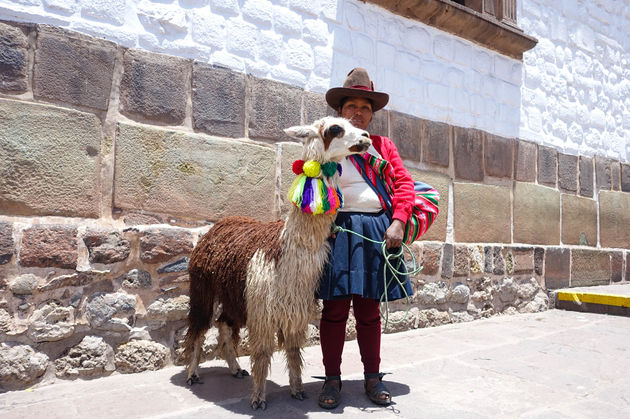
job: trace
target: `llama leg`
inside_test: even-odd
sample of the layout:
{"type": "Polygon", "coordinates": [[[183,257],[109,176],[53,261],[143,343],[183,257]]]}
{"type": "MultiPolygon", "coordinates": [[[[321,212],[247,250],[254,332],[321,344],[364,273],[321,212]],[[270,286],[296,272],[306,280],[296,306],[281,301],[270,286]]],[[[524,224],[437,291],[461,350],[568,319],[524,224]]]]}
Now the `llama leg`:
{"type": "Polygon", "coordinates": [[[267,331],[260,333],[254,333],[250,328],[249,340],[252,345],[251,350],[251,363],[253,382],[253,390],[251,400],[251,406],[253,410],[260,409],[265,410],[267,406],[266,397],[266,379],[270,369],[271,359],[275,345],[274,333],[270,333],[267,331]]]}
{"type": "Polygon", "coordinates": [[[303,330],[299,332],[292,333],[285,336],[284,343],[287,365],[289,373],[290,388],[291,396],[296,399],[303,400],[306,396],[303,388],[302,377],[302,373],[303,361],[301,349],[303,347],[306,340],[306,334],[303,330]]]}
{"type": "Polygon", "coordinates": [[[247,371],[241,369],[237,359],[238,332],[238,328],[235,334],[233,333],[233,329],[224,322],[218,322],[217,325],[219,331],[218,344],[219,351],[226,362],[230,371],[235,378],[242,378],[249,375],[247,371]]]}
{"type": "Polygon", "coordinates": [[[198,368],[201,352],[202,341],[204,337],[204,334],[200,334],[196,339],[194,343],[193,354],[190,363],[188,367],[188,377],[186,383],[190,386],[196,383],[203,384],[198,374],[198,368]]]}

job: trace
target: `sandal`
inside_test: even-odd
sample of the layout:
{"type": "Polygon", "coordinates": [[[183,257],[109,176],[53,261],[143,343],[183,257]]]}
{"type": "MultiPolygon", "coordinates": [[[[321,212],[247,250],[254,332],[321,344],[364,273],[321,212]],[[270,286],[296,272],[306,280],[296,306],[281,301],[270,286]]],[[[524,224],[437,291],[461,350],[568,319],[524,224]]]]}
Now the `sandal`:
{"type": "Polygon", "coordinates": [[[341,377],[339,376],[328,376],[324,377],[325,381],[321,391],[319,395],[318,403],[321,408],[328,409],[334,409],[339,405],[340,401],[340,391],[342,386],[341,377]],[[332,384],[336,382],[340,383],[338,390],[335,385],[332,384]]]}
{"type": "Polygon", "coordinates": [[[367,373],[363,375],[365,379],[364,386],[366,394],[371,401],[376,404],[386,406],[391,404],[391,395],[387,388],[382,382],[383,373],[367,373]],[[372,387],[368,389],[368,379],[372,379],[376,378],[380,379],[372,387]]]}

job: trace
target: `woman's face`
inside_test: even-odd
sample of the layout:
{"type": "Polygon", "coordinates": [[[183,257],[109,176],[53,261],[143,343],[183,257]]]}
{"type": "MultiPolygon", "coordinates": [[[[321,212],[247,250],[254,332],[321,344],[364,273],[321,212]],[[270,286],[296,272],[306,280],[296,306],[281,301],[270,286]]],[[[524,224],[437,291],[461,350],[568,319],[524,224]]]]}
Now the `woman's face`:
{"type": "Polygon", "coordinates": [[[356,97],[350,97],[345,102],[339,113],[341,117],[348,119],[356,127],[365,130],[371,121],[373,115],[371,102],[368,99],[356,97]]]}

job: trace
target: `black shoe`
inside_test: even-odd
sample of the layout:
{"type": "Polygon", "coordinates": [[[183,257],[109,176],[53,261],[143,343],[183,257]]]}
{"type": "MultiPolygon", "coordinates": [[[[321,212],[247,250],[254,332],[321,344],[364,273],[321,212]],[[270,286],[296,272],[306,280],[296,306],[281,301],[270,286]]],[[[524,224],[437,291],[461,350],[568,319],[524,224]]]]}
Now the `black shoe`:
{"type": "Polygon", "coordinates": [[[383,373],[370,373],[368,374],[364,374],[365,379],[364,386],[366,394],[371,401],[376,404],[386,406],[391,404],[391,395],[387,388],[382,382],[383,373]],[[374,379],[378,377],[378,381],[373,385],[368,388],[368,379],[374,379]]]}
{"type": "Polygon", "coordinates": [[[325,409],[334,409],[339,405],[340,401],[340,392],[342,385],[340,376],[326,376],[321,392],[320,391],[318,402],[319,406],[325,409]]]}

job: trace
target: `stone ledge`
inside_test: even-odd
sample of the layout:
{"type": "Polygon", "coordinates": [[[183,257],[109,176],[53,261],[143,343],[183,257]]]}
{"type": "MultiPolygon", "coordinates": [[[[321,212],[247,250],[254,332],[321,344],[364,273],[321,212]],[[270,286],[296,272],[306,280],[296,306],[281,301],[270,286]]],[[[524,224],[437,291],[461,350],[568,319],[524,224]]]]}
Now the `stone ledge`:
{"type": "Polygon", "coordinates": [[[536,38],[524,34],[522,30],[500,22],[494,18],[485,16],[473,10],[447,0],[365,0],[368,2],[382,7],[398,15],[421,22],[461,37],[508,56],[518,59],[522,59],[523,52],[532,49],[538,42],[536,38]]]}

